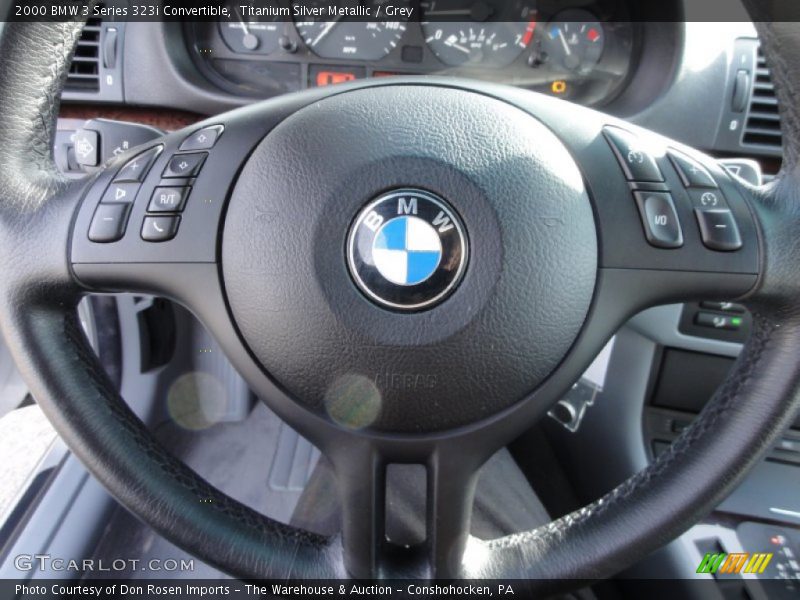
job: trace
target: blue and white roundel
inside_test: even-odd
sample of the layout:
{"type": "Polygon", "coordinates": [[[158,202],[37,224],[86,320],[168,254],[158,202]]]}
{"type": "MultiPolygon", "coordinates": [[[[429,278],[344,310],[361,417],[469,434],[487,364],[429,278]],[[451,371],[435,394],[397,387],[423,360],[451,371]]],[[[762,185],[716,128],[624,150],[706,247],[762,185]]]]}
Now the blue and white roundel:
{"type": "Polygon", "coordinates": [[[347,240],[346,252],[347,264],[355,284],[369,300],[389,309],[415,311],[431,308],[445,299],[455,288],[461,279],[467,265],[468,245],[464,228],[459,216],[443,199],[430,192],[412,188],[403,188],[386,192],[363,207],[351,225],[347,240]]]}
{"type": "Polygon", "coordinates": [[[388,221],[378,231],[373,242],[372,251],[373,260],[376,268],[385,279],[397,285],[408,286],[416,285],[425,281],[433,275],[438,267],[442,257],[442,246],[439,235],[432,225],[415,216],[401,216],[388,221]]]}

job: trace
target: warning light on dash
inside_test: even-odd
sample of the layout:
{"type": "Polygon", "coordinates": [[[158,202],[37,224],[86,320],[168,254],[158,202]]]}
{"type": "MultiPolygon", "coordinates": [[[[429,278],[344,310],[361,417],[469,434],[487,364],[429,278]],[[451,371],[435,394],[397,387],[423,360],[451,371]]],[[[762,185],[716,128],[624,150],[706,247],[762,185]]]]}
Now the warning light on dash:
{"type": "Polygon", "coordinates": [[[356,79],[356,75],[353,73],[333,71],[320,71],[316,76],[316,86],[324,86],[348,82],[356,79]]]}
{"type": "Polygon", "coordinates": [[[551,92],[555,94],[562,94],[566,93],[567,89],[567,85],[566,81],[562,80],[557,80],[552,82],[551,87],[551,92]]]}

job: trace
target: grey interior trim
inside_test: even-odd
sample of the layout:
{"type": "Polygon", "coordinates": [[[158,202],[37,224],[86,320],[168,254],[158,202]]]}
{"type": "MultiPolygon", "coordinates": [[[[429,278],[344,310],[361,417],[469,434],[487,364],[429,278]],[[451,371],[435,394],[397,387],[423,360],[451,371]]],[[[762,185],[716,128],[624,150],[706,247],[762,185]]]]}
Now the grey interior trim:
{"type": "MultiPolygon", "coordinates": [[[[665,93],[638,114],[629,117],[631,121],[696,147],[708,150],[713,149],[724,107],[724,102],[708,100],[708,90],[727,89],[728,68],[734,48],[733,41],[739,37],[757,38],[754,27],[750,22],[734,22],[725,23],[687,22],[683,24],[684,36],[683,56],[672,84],[665,93]],[[678,112],[681,118],[675,118],[678,112]]],[[[733,6],[742,6],[738,0],[723,0],[733,6]]],[[[687,10],[693,3],[685,2],[687,10]]]]}
{"type": "Polygon", "coordinates": [[[654,341],[664,346],[679,348],[696,352],[700,352],[732,357],[738,356],[743,345],[734,343],[686,335],[677,330],[683,308],[683,304],[674,304],[652,308],[642,312],[631,319],[628,324],[631,328],[654,341]]]}
{"type": "MultiPolygon", "coordinates": [[[[0,558],[0,578],[24,579],[50,577],[63,578],[80,575],[63,571],[55,572],[19,571],[14,568],[14,557],[20,554],[48,553],[62,557],[90,556],[106,525],[116,503],[69,451],[58,437],[17,497],[21,498],[38,473],[52,469],[53,473],[38,501],[27,515],[25,525],[0,558]]],[[[152,420],[160,400],[158,392],[158,373],[141,374],[138,312],[149,305],[151,298],[131,295],[118,295],[117,303],[120,331],[124,346],[122,350],[122,393],[136,413],[146,421],[152,420]]],[[[84,298],[79,314],[90,341],[96,339],[89,303],[84,298]]],[[[0,524],[9,515],[0,515],[0,524]]]]}
{"type": "Polygon", "coordinates": [[[57,576],[61,578],[77,577],[79,573],[61,572],[40,572],[37,568],[22,572],[15,567],[15,557],[22,555],[45,554],[49,553],[60,557],[78,557],[87,555],[98,540],[113,505],[111,498],[60,441],[53,449],[53,456],[47,460],[63,456],[63,463],[47,492],[41,500],[21,533],[8,550],[0,567],[0,579],[34,579],[57,576]]]}

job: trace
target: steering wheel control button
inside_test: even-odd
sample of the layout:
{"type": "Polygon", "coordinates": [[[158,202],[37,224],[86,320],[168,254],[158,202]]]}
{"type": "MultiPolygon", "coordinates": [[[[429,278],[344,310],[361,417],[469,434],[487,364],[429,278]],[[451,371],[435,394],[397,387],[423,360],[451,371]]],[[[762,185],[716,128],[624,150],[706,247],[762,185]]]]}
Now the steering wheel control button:
{"type": "Polygon", "coordinates": [[[117,241],[123,237],[125,231],[130,205],[129,203],[106,204],[98,204],[91,222],[88,237],[90,241],[101,243],[105,243],[117,241]]]}
{"type": "Polygon", "coordinates": [[[746,313],[746,307],[740,304],[724,301],[704,301],[700,303],[700,307],[705,309],[717,311],[742,314],[746,313]]]}
{"type": "Polygon", "coordinates": [[[668,249],[680,248],[684,244],[682,231],[671,194],[662,192],[633,192],[641,215],[647,242],[656,247],[668,249]]]}
{"type": "Polygon", "coordinates": [[[180,217],[171,215],[166,215],[162,216],[145,216],[141,232],[141,236],[143,240],[153,242],[161,242],[171,240],[177,234],[180,217]]]}
{"type": "Polygon", "coordinates": [[[763,172],[760,163],[752,159],[732,158],[727,159],[720,159],[716,162],[721,166],[730,174],[754,186],[761,186],[764,182],[763,172]]]}
{"type": "Polygon", "coordinates": [[[629,181],[642,182],[664,182],[664,177],[653,156],[643,146],[640,140],[630,132],[614,127],[606,127],[603,132],[611,145],[622,167],[626,177],[629,181]]]}
{"type": "Polygon", "coordinates": [[[163,131],[147,125],[104,119],[91,119],[85,122],[83,131],[88,131],[98,136],[100,141],[100,162],[104,162],[125,153],[132,148],[149,143],[163,135],[163,131]]]}
{"type": "Polygon", "coordinates": [[[112,183],[105,192],[101,200],[101,203],[132,203],[136,196],[140,187],[140,184],[134,183],[112,183]]]}
{"type": "Polygon", "coordinates": [[[150,212],[170,212],[175,213],[183,210],[191,188],[187,186],[183,187],[156,187],[152,195],[147,211],[150,212]]]}
{"type": "Polygon", "coordinates": [[[211,149],[222,134],[224,130],[223,125],[214,125],[197,131],[186,138],[182,143],[179,149],[181,151],[191,151],[211,149]]]}
{"type": "Polygon", "coordinates": [[[180,177],[182,178],[195,176],[200,170],[207,155],[206,153],[196,153],[192,154],[177,154],[171,158],[163,174],[163,178],[171,178],[180,177]]]}
{"type": "Polygon", "coordinates": [[[719,189],[689,189],[688,192],[692,200],[694,208],[703,210],[710,209],[727,209],[728,205],[724,196],[719,189]]]}
{"type": "Polygon", "coordinates": [[[736,223],[731,210],[727,208],[711,209],[695,208],[695,213],[704,245],[710,249],[720,251],[734,251],[742,248],[742,240],[736,223]]]}
{"type": "Polygon", "coordinates": [[[669,155],[672,162],[680,176],[685,187],[690,188],[708,188],[715,189],[718,187],[716,182],[710,173],[698,162],[691,158],[673,151],[671,151],[669,155]]]}
{"type": "Polygon", "coordinates": [[[742,316],[730,315],[723,315],[715,313],[705,312],[697,312],[695,319],[695,324],[699,326],[732,331],[738,331],[742,326],[744,319],[742,316]]]}
{"type": "Polygon", "coordinates": [[[79,129],[74,135],[73,142],[76,159],[79,165],[84,166],[96,166],[99,164],[100,150],[100,141],[98,132],[86,129],[79,129]]]}
{"type": "Polygon", "coordinates": [[[357,285],[366,296],[382,306],[402,310],[417,310],[431,307],[441,301],[455,288],[464,272],[467,258],[467,241],[461,220],[444,200],[429,192],[412,189],[402,189],[383,194],[362,209],[351,228],[348,241],[348,261],[351,274],[357,285]]]}
{"type": "Polygon", "coordinates": [[[162,146],[157,146],[128,161],[120,170],[114,179],[114,183],[141,183],[144,179],[155,159],[162,150],[162,146]]]}

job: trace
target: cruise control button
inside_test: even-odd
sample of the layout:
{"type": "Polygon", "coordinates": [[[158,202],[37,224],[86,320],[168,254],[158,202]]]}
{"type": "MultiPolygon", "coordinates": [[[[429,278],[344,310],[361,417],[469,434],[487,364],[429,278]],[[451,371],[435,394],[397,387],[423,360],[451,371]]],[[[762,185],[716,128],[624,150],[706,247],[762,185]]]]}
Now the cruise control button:
{"type": "Polygon", "coordinates": [[[740,329],[743,323],[743,317],[728,315],[723,315],[705,312],[698,312],[695,318],[695,323],[699,326],[725,330],[731,330],[735,331],[740,329]]]}
{"type": "Polygon", "coordinates": [[[180,220],[180,216],[146,216],[144,219],[141,234],[142,239],[146,241],[158,242],[170,240],[175,237],[180,220]]]}
{"type": "Polygon", "coordinates": [[[669,193],[657,192],[633,192],[641,215],[647,241],[652,245],[661,248],[680,248],[683,244],[683,237],[681,228],[672,198],[669,193]]]}
{"type": "Polygon", "coordinates": [[[615,127],[605,127],[604,132],[622,167],[626,177],[629,181],[648,182],[663,182],[664,178],[653,156],[644,149],[639,139],[631,133],[615,127]]]}
{"type": "Polygon", "coordinates": [[[101,199],[101,203],[108,203],[133,202],[140,187],[140,184],[134,183],[112,183],[108,188],[101,199]]]}
{"type": "Polygon", "coordinates": [[[114,179],[114,182],[142,182],[154,160],[163,148],[161,146],[157,146],[135,157],[126,163],[119,171],[114,179]]]}
{"type": "Polygon", "coordinates": [[[181,145],[179,149],[182,151],[197,150],[204,150],[212,148],[218,139],[222,134],[225,128],[221,125],[214,125],[195,132],[186,138],[181,145]]]}
{"type": "Polygon", "coordinates": [[[123,237],[125,230],[130,204],[124,203],[119,204],[99,204],[92,219],[88,234],[89,239],[94,242],[104,243],[117,241],[123,237]]]}
{"type": "Polygon", "coordinates": [[[710,249],[721,251],[734,251],[742,248],[742,242],[737,225],[730,209],[702,209],[696,208],[695,212],[704,245],[710,249]]]}
{"type": "Polygon", "coordinates": [[[689,189],[688,192],[692,200],[694,207],[700,209],[724,209],[728,208],[727,200],[719,189],[689,189]]]}
{"type": "Polygon", "coordinates": [[[194,154],[183,154],[175,155],[169,162],[163,174],[164,178],[183,177],[188,177],[195,176],[199,171],[207,155],[204,153],[198,153],[194,154]]]}
{"type": "Polygon", "coordinates": [[[148,212],[180,212],[184,209],[185,203],[191,189],[190,187],[157,187],[154,191],[148,207],[148,212]]]}
{"type": "Polygon", "coordinates": [[[716,182],[710,173],[697,161],[687,156],[671,151],[670,158],[679,174],[685,187],[689,187],[710,188],[714,189],[718,187],[716,182]]]}

